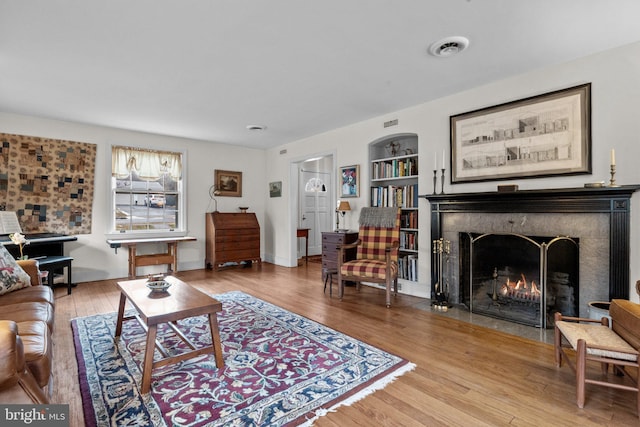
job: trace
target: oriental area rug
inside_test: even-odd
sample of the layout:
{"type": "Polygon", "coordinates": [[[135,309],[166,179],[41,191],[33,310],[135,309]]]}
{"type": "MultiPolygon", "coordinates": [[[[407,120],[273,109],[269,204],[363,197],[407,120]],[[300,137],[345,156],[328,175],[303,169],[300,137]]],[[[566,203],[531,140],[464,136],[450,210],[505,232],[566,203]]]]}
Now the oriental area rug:
{"type": "MultiPolygon", "coordinates": [[[[116,312],[73,319],[72,324],[86,426],[251,426],[311,425],[315,419],[342,405],[348,405],[381,388],[399,376],[415,367],[412,363],[281,308],[241,292],[230,292],[212,296],[224,304],[218,320],[225,364],[224,368],[217,370],[213,355],[205,355],[153,370],[151,391],[143,396],[140,392],[146,333],[137,321],[126,321],[117,346],[114,342],[116,312]]],[[[200,316],[178,321],[178,328],[197,346],[210,344],[211,337],[206,317],[200,316]]],[[[158,338],[171,355],[187,349],[170,328],[159,327],[158,338]]]]}

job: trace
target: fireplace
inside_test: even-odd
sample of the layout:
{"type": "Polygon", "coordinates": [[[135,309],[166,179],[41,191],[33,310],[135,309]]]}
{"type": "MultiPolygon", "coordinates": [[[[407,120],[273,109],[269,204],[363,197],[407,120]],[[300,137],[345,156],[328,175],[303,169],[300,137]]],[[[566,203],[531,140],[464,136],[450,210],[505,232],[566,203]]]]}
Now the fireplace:
{"type": "Polygon", "coordinates": [[[575,317],[578,311],[579,291],[579,242],[578,238],[528,236],[510,233],[459,233],[460,258],[459,289],[460,300],[471,312],[536,327],[545,328],[553,326],[553,313],[558,312],[575,317]]]}
{"type": "Polygon", "coordinates": [[[477,312],[535,326],[548,327],[554,310],[587,316],[588,303],[592,301],[608,301],[614,298],[628,299],[630,286],[630,213],[631,197],[640,185],[597,188],[578,188],[500,192],[423,195],[431,204],[431,240],[443,239],[450,242],[450,252],[445,263],[432,262],[432,298],[436,299],[434,286],[441,275],[451,303],[459,304],[477,312]],[[539,262],[523,262],[512,259],[483,261],[472,269],[472,258],[480,253],[490,254],[515,252],[498,248],[490,240],[508,237],[507,241],[521,238],[524,249],[517,249],[539,262]],[[513,298],[501,298],[499,294],[493,300],[493,285],[499,292],[506,280],[535,282],[540,294],[539,300],[518,290],[503,289],[513,298]],[[574,305],[559,308],[552,303],[553,298],[573,298],[574,305]],[[557,282],[570,282],[570,288],[557,288],[557,282]],[[559,259],[563,259],[569,267],[554,264],[559,259]],[[526,311],[522,318],[515,315],[517,311],[526,311]],[[464,255],[466,250],[472,250],[471,257],[464,255]],[[555,252],[560,250],[568,252],[560,256],[555,252]],[[474,291],[478,299],[473,301],[474,291]]]}

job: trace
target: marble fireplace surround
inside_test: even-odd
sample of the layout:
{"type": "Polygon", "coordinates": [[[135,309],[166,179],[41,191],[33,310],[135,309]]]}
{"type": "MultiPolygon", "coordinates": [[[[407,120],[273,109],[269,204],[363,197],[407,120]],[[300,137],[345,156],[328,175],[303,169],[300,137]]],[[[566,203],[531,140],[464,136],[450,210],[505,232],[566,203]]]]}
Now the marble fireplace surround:
{"type": "MultiPolygon", "coordinates": [[[[629,298],[630,197],[639,189],[640,185],[590,189],[580,188],[500,192],[423,195],[431,204],[431,234],[434,240],[442,237],[452,243],[448,263],[443,269],[443,274],[449,281],[450,303],[459,304],[459,232],[485,233],[513,233],[532,236],[567,236],[579,239],[579,297],[578,308],[580,316],[587,316],[588,301],[608,301],[613,298],[629,298]]],[[[439,273],[437,263],[432,261],[432,284],[436,283],[439,273]]]]}

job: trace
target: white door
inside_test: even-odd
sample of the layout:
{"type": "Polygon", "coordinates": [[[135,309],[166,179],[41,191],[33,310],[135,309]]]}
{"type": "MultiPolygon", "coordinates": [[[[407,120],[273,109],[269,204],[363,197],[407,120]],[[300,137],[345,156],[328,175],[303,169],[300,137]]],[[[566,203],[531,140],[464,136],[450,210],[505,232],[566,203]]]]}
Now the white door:
{"type": "MultiPolygon", "coordinates": [[[[309,255],[318,255],[322,253],[322,245],[321,232],[332,230],[332,216],[333,210],[331,206],[331,189],[334,187],[331,180],[332,174],[328,172],[321,172],[300,170],[299,198],[300,202],[299,217],[299,228],[309,228],[309,255]]],[[[298,239],[298,257],[305,256],[305,244],[304,239],[298,239]]]]}

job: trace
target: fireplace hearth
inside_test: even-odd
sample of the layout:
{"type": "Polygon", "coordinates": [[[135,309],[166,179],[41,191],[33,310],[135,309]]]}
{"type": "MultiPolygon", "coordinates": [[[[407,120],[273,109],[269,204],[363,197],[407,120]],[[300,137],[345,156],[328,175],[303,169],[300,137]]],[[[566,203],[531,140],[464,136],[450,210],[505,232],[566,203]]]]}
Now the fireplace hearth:
{"type": "MultiPolygon", "coordinates": [[[[467,307],[474,312],[484,311],[486,315],[503,318],[515,322],[549,328],[553,310],[587,317],[589,301],[608,301],[614,298],[628,298],[630,286],[630,213],[631,197],[640,185],[628,185],[619,187],[530,190],[525,191],[423,195],[431,204],[431,240],[444,239],[450,241],[451,250],[446,263],[448,270],[440,272],[440,266],[432,262],[432,284],[437,283],[440,274],[445,273],[449,289],[449,302],[467,307]],[[480,263],[476,269],[471,270],[471,258],[466,262],[463,253],[471,241],[485,235],[514,236],[533,240],[531,251],[542,261],[532,265],[512,259],[496,259],[480,263]],[[577,261],[569,261],[568,265],[576,265],[575,269],[553,264],[558,257],[554,252],[555,238],[561,238],[564,245],[573,246],[577,261]]],[[[490,245],[484,252],[508,254],[515,251],[499,249],[490,245]]],[[[483,251],[482,246],[474,248],[475,254],[483,251]]]]}

